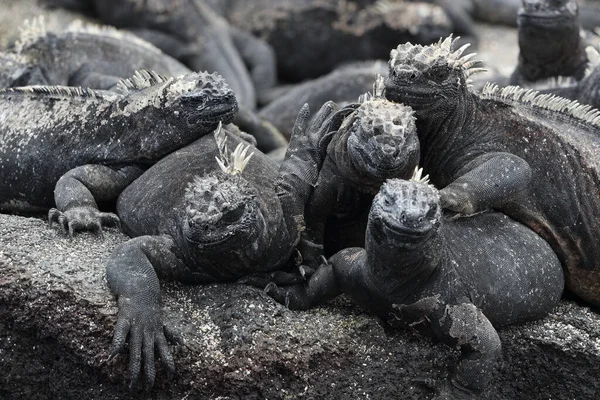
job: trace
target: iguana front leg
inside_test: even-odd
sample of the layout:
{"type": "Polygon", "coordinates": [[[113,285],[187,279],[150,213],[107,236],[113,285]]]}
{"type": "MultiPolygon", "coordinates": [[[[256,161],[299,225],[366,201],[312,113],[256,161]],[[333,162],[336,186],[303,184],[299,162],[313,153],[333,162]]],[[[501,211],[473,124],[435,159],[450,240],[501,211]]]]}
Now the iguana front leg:
{"type": "Polygon", "coordinates": [[[458,173],[459,177],[444,188],[439,191],[442,208],[463,214],[470,215],[491,208],[498,208],[513,196],[526,188],[532,178],[532,172],[528,163],[521,158],[509,153],[497,152],[482,155],[465,165],[458,173]]]}
{"type": "Polygon", "coordinates": [[[126,339],[129,335],[129,364],[132,385],[138,380],[143,365],[146,384],[152,387],[155,377],[155,347],[169,371],[174,371],[174,362],[167,343],[167,338],[174,335],[163,323],[161,312],[161,297],[158,277],[196,283],[214,282],[214,278],[201,272],[190,272],[174,252],[174,241],[168,236],[142,236],[130,240],[116,247],[107,263],[107,277],[109,288],[117,297],[119,311],[111,348],[111,355],[115,355],[123,350],[126,339]]]}
{"type": "Polygon", "coordinates": [[[55,187],[54,193],[56,208],[49,209],[48,220],[50,225],[57,221],[64,233],[68,232],[71,238],[76,230],[93,230],[102,233],[102,226],[120,226],[120,220],[115,214],[98,211],[97,201],[114,201],[122,191],[127,186],[143,173],[143,169],[133,166],[116,169],[101,165],[85,165],[70,170],[60,178],[55,187]]]}

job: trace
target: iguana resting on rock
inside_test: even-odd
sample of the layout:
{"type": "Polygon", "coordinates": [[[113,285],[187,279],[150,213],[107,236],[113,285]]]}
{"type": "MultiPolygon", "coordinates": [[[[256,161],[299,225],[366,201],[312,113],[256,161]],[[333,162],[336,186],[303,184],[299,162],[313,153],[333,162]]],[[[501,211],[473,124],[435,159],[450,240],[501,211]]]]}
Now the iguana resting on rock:
{"type": "Polygon", "coordinates": [[[529,227],[549,242],[565,268],[567,287],[589,303],[600,304],[600,254],[598,243],[600,220],[600,129],[600,111],[561,98],[515,87],[500,89],[490,84],[479,94],[468,89],[468,77],[479,71],[478,61],[469,61],[470,56],[462,57],[463,49],[453,50],[451,37],[433,45],[427,46],[404,44],[391,52],[385,96],[390,100],[404,103],[415,110],[421,149],[421,162],[430,175],[434,184],[439,187],[444,208],[466,214],[472,214],[490,208],[496,209],[529,227]],[[520,186],[524,177],[510,166],[516,164],[530,165],[533,176],[529,189],[506,202],[507,194],[520,186]]]}
{"type": "Polygon", "coordinates": [[[62,32],[46,32],[43,17],[39,17],[22,27],[21,37],[12,50],[7,52],[0,52],[0,88],[35,85],[56,85],[89,87],[93,89],[109,89],[115,86],[121,78],[131,77],[136,71],[143,69],[154,71],[159,74],[169,76],[178,76],[190,73],[189,69],[151,44],[126,31],[120,31],[110,27],[103,27],[75,22],[62,32]]]}
{"type": "Polygon", "coordinates": [[[519,42],[520,52],[517,66],[508,83],[524,86],[536,81],[558,76],[573,77],[578,80],[583,78],[588,60],[585,50],[586,40],[582,37],[578,6],[576,0],[523,0],[518,16],[519,30],[519,42]]]}
{"type": "Polygon", "coordinates": [[[103,22],[122,28],[130,29],[168,54],[175,56],[195,71],[215,71],[222,75],[234,91],[240,104],[252,110],[256,108],[256,90],[264,90],[274,85],[276,78],[275,56],[271,48],[265,43],[249,34],[232,27],[201,0],[157,0],[142,2],[135,0],[53,0],[52,5],[64,4],[72,7],[74,3],[89,10],[103,22]]]}
{"type": "Polygon", "coordinates": [[[421,43],[431,43],[452,32],[452,24],[440,7],[429,4],[403,3],[391,8],[380,9],[377,4],[358,4],[354,1],[320,0],[291,1],[287,0],[256,0],[252,1],[236,0],[217,7],[233,25],[252,33],[268,42],[273,48],[277,56],[277,65],[279,78],[284,81],[295,82],[324,75],[340,64],[349,61],[380,59],[386,57],[390,48],[401,42],[410,41],[421,43]]]}
{"type": "Polygon", "coordinates": [[[364,247],[364,235],[369,208],[382,183],[391,178],[409,178],[417,167],[419,160],[419,145],[413,111],[408,107],[390,102],[377,96],[383,90],[383,78],[380,76],[374,88],[374,98],[353,106],[357,109],[346,118],[334,135],[327,149],[327,156],[319,173],[317,184],[305,209],[306,230],[302,234],[302,239],[299,248],[304,264],[314,268],[318,265],[320,255],[330,255],[344,248],[356,246],[364,247]]]}
{"type": "MultiPolygon", "coordinates": [[[[284,303],[293,309],[308,309],[344,292],[362,307],[387,320],[398,319],[403,326],[415,328],[449,345],[458,346],[461,352],[457,366],[450,380],[439,385],[437,399],[468,399],[483,391],[492,377],[501,349],[501,343],[495,328],[541,318],[557,304],[562,294],[564,279],[560,263],[550,246],[530,229],[499,212],[484,212],[468,218],[442,218],[441,193],[426,183],[392,179],[383,184],[372,205],[369,216],[365,248],[347,248],[337,253],[319,267],[306,284],[278,287],[271,283],[264,289],[280,303],[284,303]]],[[[256,285],[260,282],[255,279],[252,284],[256,285]]]]}
{"type": "Polygon", "coordinates": [[[231,133],[218,130],[215,137],[205,137],[163,159],[148,170],[120,195],[116,208],[126,232],[135,238],[117,247],[108,261],[107,276],[110,288],[118,297],[119,312],[113,343],[113,355],[122,349],[129,334],[131,380],[136,381],[139,376],[142,360],[147,384],[152,386],[155,375],[154,346],[169,368],[173,370],[173,362],[165,339],[160,311],[160,292],[158,278],[171,279],[196,284],[237,280],[248,273],[280,269],[288,263],[304,226],[303,215],[305,204],[316,181],[328,140],[329,125],[338,120],[335,103],[327,102],[309,123],[309,107],[302,108],[284,161],[278,171],[270,159],[250,146],[242,150],[245,142],[231,133]],[[223,147],[226,140],[237,149],[230,156],[223,147]]]}
{"type": "Polygon", "coordinates": [[[114,201],[123,189],[142,173],[143,169],[170,153],[213,131],[219,122],[230,122],[237,111],[236,97],[219,74],[195,73],[176,78],[165,78],[151,72],[142,71],[119,84],[119,93],[94,91],[89,89],[54,86],[35,86],[0,90],[0,198],[0,212],[34,212],[47,211],[55,203],[57,208],[49,212],[50,221],[56,220],[72,235],[74,230],[87,229],[101,230],[102,223],[118,222],[116,215],[98,212],[97,201],[114,201]],[[97,187],[104,182],[110,182],[109,186],[97,187]]]}
{"type": "MultiPolygon", "coordinates": [[[[356,62],[341,66],[328,74],[313,80],[301,83],[289,88],[286,92],[260,110],[259,116],[269,121],[281,131],[283,135],[289,138],[298,112],[306,102],[311,108],[315,109],[329,100],[336,102],[336,104],[354,102],[362,94],[368,91],[373,87],[373,83],[379,74],[387,77],[387,67],[385,62],[379,61],[368,61],[364,62],[356,62]]],[[[275,88],[273,92],[283,89],[275,88]]]]}

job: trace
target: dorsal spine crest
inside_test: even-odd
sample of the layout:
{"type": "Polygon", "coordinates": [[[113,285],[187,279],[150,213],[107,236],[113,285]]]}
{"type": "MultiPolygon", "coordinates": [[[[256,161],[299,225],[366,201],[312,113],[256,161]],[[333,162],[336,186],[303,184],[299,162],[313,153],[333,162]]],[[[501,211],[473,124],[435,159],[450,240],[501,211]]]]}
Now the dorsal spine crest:
{"type": "Polygon", "coordinates": [[[166,82],[173,79],[161,75],[155,72],[142,69],[135,72],[131,78],[121,79],[117,84],[114,90],[122,95],[126,95],[131,92],[134,91],[148,88],[152,86],[166,82]]]}

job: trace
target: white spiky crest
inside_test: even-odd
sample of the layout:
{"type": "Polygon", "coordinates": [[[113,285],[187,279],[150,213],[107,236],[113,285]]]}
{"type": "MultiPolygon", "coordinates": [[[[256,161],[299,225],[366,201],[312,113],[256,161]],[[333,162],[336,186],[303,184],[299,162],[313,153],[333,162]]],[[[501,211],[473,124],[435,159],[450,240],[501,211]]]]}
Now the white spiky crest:
{"type": "Polygon", "coordinates": [[[245,145],[241,143],[238,144],[233,152],[229,153],[227,145],[227,137],[224,130],[222,128],[222,122],[219,122],[218,127],[214,130],[214,136],[220,156],[214,156],[220,168],[224,173],[232,175],[237,175],[241,174],[254,154],[254,152],[247,155],[250,145],[245,145]]]}
{"type": "Polygon", "coordinates": [[[63,98],[83,99],[104,100],[110,100],[118,96],[109,92],[99,92],[86,87],[51,86],[37,85],[33,85],[31,86],[18,87],[12,88],[8,88],[0,90],[0,95],[9,94],[7,95],[14,94],[29,95],[29,94],[63,98]]]}
{"type": "Polygon", "coordinates": [[[364,103],[368,101],[371,101],[375,99],[385,99],[385,80],[381,74],[377,74],[376,80],[373,85],[373,92],[367,92],[359,96],[358,101],[360,103],[364,103]]]}
{"type": "Polygon", "coordinates": [[[595,68],[599,66],[600,64],[600,53],[595,47],[591,46],[587,46],[585,50],[587,55],[588,61],[588,63],[585,72],[585,77],[589,76],[595,68]]]}
{"type": "Polygon", "coordinates": [[[130,78],[120,80],[115,87],[114,91],[120,94],[125,95],[133,91],[147,88],[157,84],[163,83],[174,79],[159,74],[155,72],[142,69],[135,72],[133,76],[130,78]]]}
{"type": "Polygon", "coordinates": [[[45,36],[47,33],[45,21],[43,15],[40,15],[30,20],[27,18],[19,29],[20,38],[15,42],[15,49],[17,53],[21,52],[25,48],[31,45],[41,37],[45,36]]]}
{"type": "Polygon", "coordinates": [[[537,91],[530,89],[526,89],[516,86],[511,86],[500,88],[496,84],[488,82],[481,91],[480,96],[485,99],[489,99],[507,102],[516,102],[533,106],[541,109],[565,113],[567,115],[600,128],[600,110],[596,109],[589,105],[583,105],[578,102],[567,99],[551,94],[541,94],[537,91]]]}
{"type": "Polygon", "coordinates": [[[455,51],[454,48],[459,37],[453,38],[451,35],[446,38],[441,38],[437,43],[425,46],[419,45],[414,45],[409,42],[401,45],[391,51],[389,64],[390,68],[400,68],[403,66],[412,66],[422,71],[436,65],[441,65],[446,64],[451,68],[460,71],[464,73],[466,79],[477,73],[488,71],[484,68],[479,67],[483,61],[477,60],[471,60],[477,53],[472,53],[462,56],[471,43],[467,43],[455,51]]]}
{"type": "Polygon", "coordinates": [[[428,174],[424,176],[423,175],[423,168],[418,166],[416,166],[414,171],[413,174],[409,180],[410,181],[418,182],[422,183],[429,184],[430,180],[428,174]]]}

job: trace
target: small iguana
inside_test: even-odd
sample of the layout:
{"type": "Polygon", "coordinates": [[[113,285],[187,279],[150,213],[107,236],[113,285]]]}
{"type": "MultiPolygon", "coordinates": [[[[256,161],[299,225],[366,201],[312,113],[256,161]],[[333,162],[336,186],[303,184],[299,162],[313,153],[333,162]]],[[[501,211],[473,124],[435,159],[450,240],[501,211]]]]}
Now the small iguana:
{"type": "Polygon", "coordinates": [[[417,118],[417,131],[421,147],[421,163],[441,193],[443,207],[464,214],[472,214],[492,207],[529,227],[550,243],[565,268],[567,287],[583,299],[594,304],[600,304],[600,250],[598,243],[600,228],[600,141],[600,112],[590,107],[562,98],[516,87],[499,88],[490,84],[480,93],[470,91],[468,78],[480,70],[478,61],[469,60],[472,56],[462,56],[464,48],[453,49],[451,37],[427,46],[403,44],[391,52],[389,76],[385,83],[387,100],[400,102],[413,108],[417,118]],[[515,166],[529,164],[533,177],[527,190],[506,201],[507,195],[520,186],[524,177],[515,166]]]}
{"type": "Polygon", "coordinates": [[[107,263],[107,277],[110,288],[118,297],[119,314],[113,341],[112,354],[121,351],[129,334],[131,379],[134,383],[139,377],[142,361],[147,385],[152,386],[155,375],[154,346],[172,371],[173,362],[165,339],[160,309],[159,278],[197,284],[234,281],[246,274],[283,268],[289,262],[304,226],[303,215],[305,204],[317,178],[328,140],[329,125],[338,120],[337,105],[328,101],[309,123],[309,108],[304,106],[300,112],[286,157],[278,171],[270,159],[232,133],[218,130],[214,137],[206,136],[164,158],[149,169],[120,195],[116,208],[126,232],[134,238],[116,248],[107,263]],[[229,155],[224,144],[237,148],[229,155]]]}
{"type": "Polygon", "coordinates": [[[131,77],[135,72],[142,69],[150,70],[164,76],[181,76],[192,71],[151,44],[126,31],[120,31],[114,28],[89,24],[84,25],[81,21],[75,21],[62,32],[46,32],[43,16],[30,21],[26,21],[21,31],[21,37],[11,51],[0,52],[0,59],[5,60],[0,65],[0,88],[36,85],[55,85],[88,87],[94,89],[111,89],[123,78],[131,77]]]}
{"type": "Polygon", "coordinates": [[[121,81],[117,92],[102,92],[89,89],[54,86],[34,86],[0,90],[0,212],[34,212],[47,211],[55,203],[57,208],[49,211],[50,221],[58,220],[62,228],[72,235],[75,230],[84,229],[101,230],[101,223],[117,221],[116,215],[98,212],[97,201],[114,201],[120,192],[149,166],[168,154],[213,131],[219,122],[231,122],[237,110],[237,102],[232,91],[219,74],[193,73],[177,78],[166,78],[152,72],[140,71],[130,79],[121,81]],[[99,182],[112,184],[99,189],[99,182]]]}
{"type": "Polygon", "coordinates": [[[352,105],[356,110],[346,118],[337,131],[333,133],[317,182],[305,210],[306,229],[303,233],[299,248],[304,264],[314,268],[318,265],[320,256],[332,254],[346,247],[358,246],[363,247],[366,223],[370,206],[381,185],[389,178],[400,178],[409,179],[419,162],[419,143],[416,131],[415,119],[411,108],[390,102],[380,97],[383,90],[383,77],[380,76],[374,86],[374,94],[361,104],[352,105]]]}
{"type": "Polygon", "coordinates": [[[85,8],[104,23],[131,30],[144,39],[152,43],[166,53],[174,56],[195,71],[215,71],[222,75],[235,93],[240,105],[252,110],[256,109],[256,90],[261,91],[269,88],[276,83],[276,65],[274,52],[267,44],[248,33],[238,30],[230,25],[201,0],[157,0],[140,2],[139,0],[53,0],[52,5],[76,6],[80,8],[85,8]]]}
{"type": "Polygon", "coordinates": [[[520,50],[518,63],[508,83],[523,86],[552,77],[573,77],[578,80],[583,78],[588,60],[585,50],[586,43],[581,30],[578,6],[576,0],[523,0],[518,16],[518,37],[520,50]]]}
{"type": "MultiPolygon", "coordinates": [[[[392,179],[384,183],[371,206],[364,248],[348,248],[338,252],[321,265],[306,283],[281,287],[268,283],[264,290],[278,302],[286,304],[292,309],[307,309],[344,293],[363,308],[392,323],[418,330],[460,350],[458,364],[449,381],[437,383],[437,399],[473,399],[484,390],[492,377],[501,351],[501,343],[495,328],[541,318],[551,311],[561,297],[564,281],[561,265],[551,247],[530,229],[499,212],[484,212],[468,218],[443,218],[439,192],[432,186],[425,183],[392,179]]],[[[264,287],[265,282],[254,279],[251,284],[264,287]]]]}

